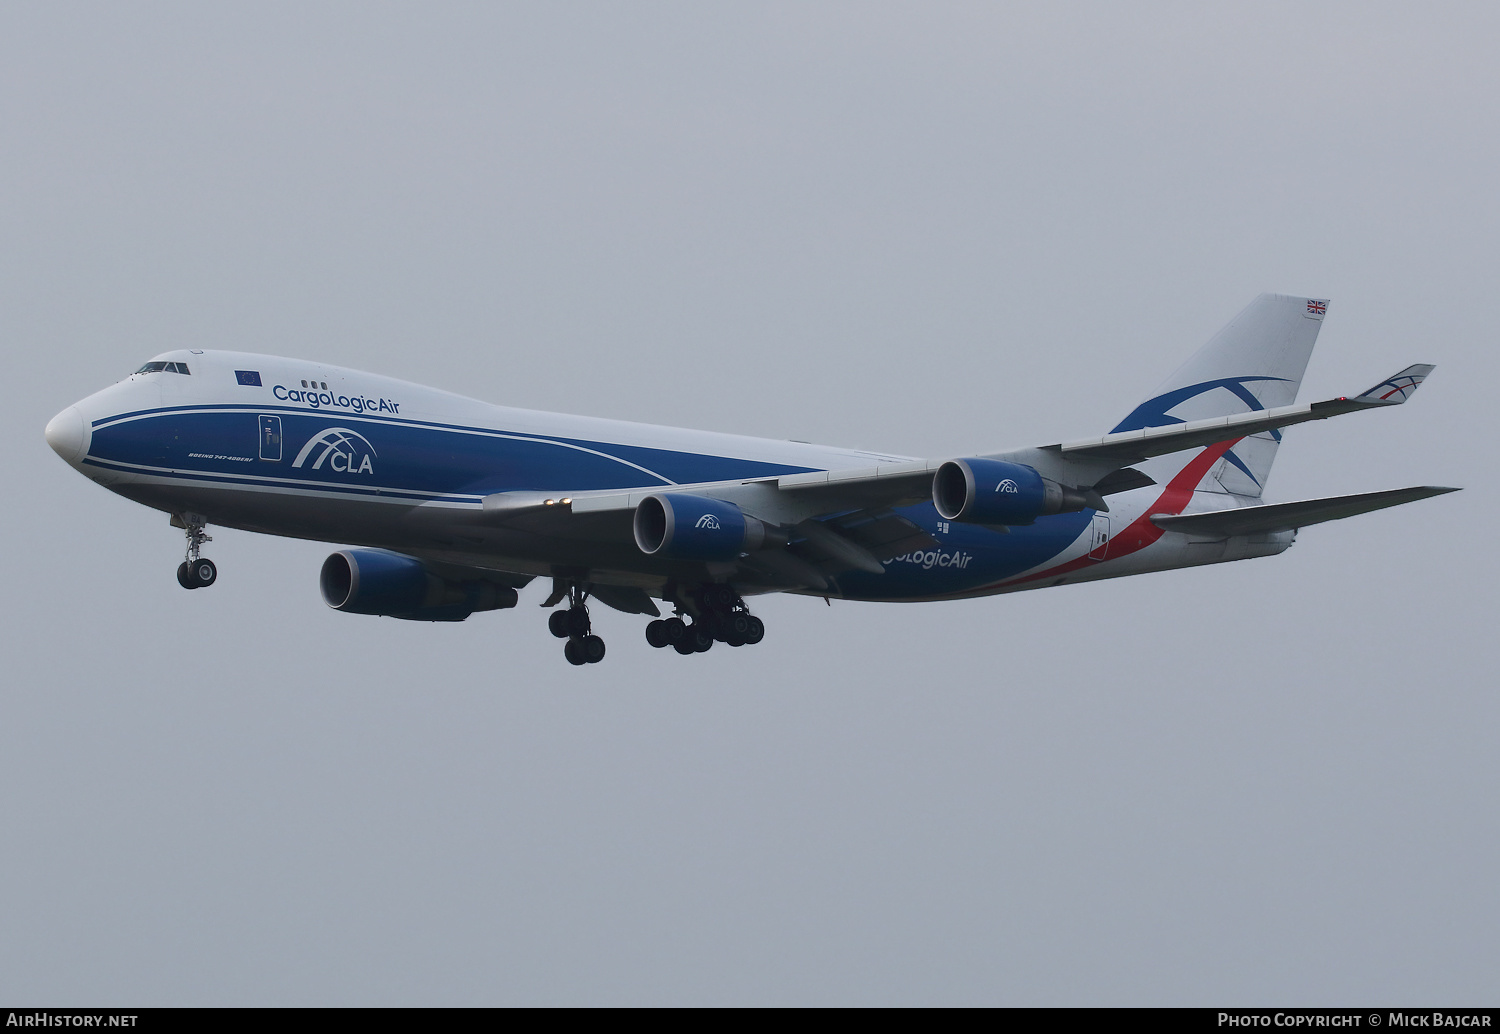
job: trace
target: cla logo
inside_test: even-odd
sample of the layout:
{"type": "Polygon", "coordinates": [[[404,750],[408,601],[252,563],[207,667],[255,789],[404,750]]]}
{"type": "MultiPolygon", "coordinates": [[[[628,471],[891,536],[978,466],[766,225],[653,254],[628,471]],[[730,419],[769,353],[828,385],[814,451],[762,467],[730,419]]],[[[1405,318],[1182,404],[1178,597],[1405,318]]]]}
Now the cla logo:
{"type": "Polygon", "coordinates": [[[996,492],[1015,494],[1019,491],[1017,483],[1011,479],[1004,479],[998,483],[995,489],[996,492]]]}
{"type": "Polygon", "coordinates": [[[321,470],[326,462],[329,469],[339,472],[362,473],[373,472],[371,458],[376,454],[370,442],[355,430],[341,427],[333,427],[324,431],[306,443],[291,465],[295,468],[302,468],[314,451],[322,448],[310,465],[313,470],[321,470]]]}
{"type": "Polygon", "coordinates": [[[695,528],[714,531],[721,530],[721,525],[719,519],[713,514],[705,514],[696,521],[695,528]]]}

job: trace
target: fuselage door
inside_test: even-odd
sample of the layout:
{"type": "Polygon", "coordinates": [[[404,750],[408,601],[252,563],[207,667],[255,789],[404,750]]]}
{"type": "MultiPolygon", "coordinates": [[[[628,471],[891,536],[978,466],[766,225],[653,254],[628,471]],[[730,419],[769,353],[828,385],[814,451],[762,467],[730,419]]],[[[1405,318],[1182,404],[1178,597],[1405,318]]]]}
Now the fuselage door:
{"type": "Polygon", "coordinates": [[[273,415],[259,415],[259,459],[269,461],[280,461],[282,457],[282,434],[281,417],[273,415]]]}
{"type": "Polygon", "coordinates": [[[1092,520],[1090,546],[1088,554],[1089,559],[1099,561],[1106,559],[1109,540],[1109,516],[1095,513],[1092,520]]]}

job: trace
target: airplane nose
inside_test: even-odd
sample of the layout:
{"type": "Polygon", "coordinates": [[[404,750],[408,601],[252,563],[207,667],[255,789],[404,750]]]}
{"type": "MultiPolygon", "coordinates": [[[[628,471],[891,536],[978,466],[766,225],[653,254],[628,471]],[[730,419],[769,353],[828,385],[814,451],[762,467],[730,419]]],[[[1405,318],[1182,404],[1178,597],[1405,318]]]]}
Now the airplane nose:
{"type": "Polygon", "coordinates": [[[76,406],[70,406],[59,413],[50,420],[45,429],[45,437],[49,446],[67,462],[73,463],[85,454],[89,442],[90,434],[82,415],[76,406]]]}

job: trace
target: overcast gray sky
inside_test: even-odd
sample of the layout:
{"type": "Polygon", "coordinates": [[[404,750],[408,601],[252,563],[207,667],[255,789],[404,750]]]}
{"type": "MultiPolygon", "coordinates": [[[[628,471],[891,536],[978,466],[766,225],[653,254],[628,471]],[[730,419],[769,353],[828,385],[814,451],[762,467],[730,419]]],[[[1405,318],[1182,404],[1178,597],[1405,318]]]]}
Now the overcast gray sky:
{"type": "Polygon", "coordinates": [[[1500,767],[1495,639],[1497,114],[1496,9],[1482,4],[80,4],[15,2],[0,7],[0,334],[7,366],[0,761],[0,1000],[12,1003],[229,1004],[1494,1004],[1500,963],[1500,767]],[[1313,529],[1282,557],[961,603],[904,606],[764,598],[765,644],[684,659],[647,648],[640,618],[598,614],[608,660],[579,670],[564,663],[533,586],[517,608],[446,627],[336,614],[319,601],[315,574],[328,545],[217,532],[218,585],[189,595],[175,584],[181,532],[70,471],[42,442],[48,417],[168,348],[219,347],[304,356],[420,381],[500,403],[941,457],[1103,432],[1256,294],[1267,289],[1333,298],[1301,398],[1354,393],[1413,361],[1439,365],[1411,406],[1289,431],[1268,491],[1276,500],[1435,483],[1466,492],[1313,529]]]}

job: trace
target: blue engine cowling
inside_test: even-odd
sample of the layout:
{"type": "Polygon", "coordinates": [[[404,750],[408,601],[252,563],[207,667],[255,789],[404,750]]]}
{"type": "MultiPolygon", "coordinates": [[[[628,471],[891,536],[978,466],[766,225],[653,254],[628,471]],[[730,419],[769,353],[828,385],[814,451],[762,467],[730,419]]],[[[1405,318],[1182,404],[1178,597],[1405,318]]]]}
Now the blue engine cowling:
{"type": "Polygon", "coordinates": [[[644,553],[669,559],[706,561],[729,560],[765,545],[769,531],[761,521],[744,513],[736,504],[722,500],[688,494],[664,493],[649,496],[637,506],[634,518],[634,534],[637,545],[644,553]]]}
{"type": "Polygon", "coordinates": [[[320,573],[320,589],[327,605],[343,612],[432,621],[462,621],[476,611],[514,607],[519,599],[515,589],[484,580],[452,581],[433,575],[421,561],[405,555],[378,549],[350,549],[334,553],[325,560],[320,573]]]}
{"type": "MultiPolygon", "coordinates": [[[[933,502],[940,516],[946,519],[967,523],[991,525],[1030,525],[1038,516],[1084,509],[1093,503],[1092,494],[1066,487],[1041,476],[1033,467],[992,459],[970,458],[944,462],[939,468],[933,479],[933,502]]],[[[1102,499],[1097,499],[1098,507],[1105,508],[1102,499]]]]}

